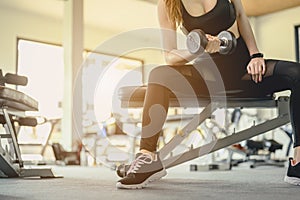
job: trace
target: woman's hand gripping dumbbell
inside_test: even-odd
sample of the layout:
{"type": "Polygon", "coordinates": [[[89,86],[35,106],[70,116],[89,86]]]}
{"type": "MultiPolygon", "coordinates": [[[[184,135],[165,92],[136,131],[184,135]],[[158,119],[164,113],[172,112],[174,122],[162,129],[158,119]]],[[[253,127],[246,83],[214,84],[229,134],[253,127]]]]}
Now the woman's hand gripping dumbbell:
{"type": "MultiPolygon", "coordinates": [[[[187,35],[186,45],[190,53],[199,55],[203,54],[205,50],[208,43],[208,40],[205,33],[200,29],[196,29],[192,31],[187,35]]],[[[221,42],[220,46],[219,53],[224,55],[228,55],[233,53],[236,47],[237,43],[236,39],[233,33],[229,31],[223,31],[219,33],[217,37],[220,41],[221,42]]]]}

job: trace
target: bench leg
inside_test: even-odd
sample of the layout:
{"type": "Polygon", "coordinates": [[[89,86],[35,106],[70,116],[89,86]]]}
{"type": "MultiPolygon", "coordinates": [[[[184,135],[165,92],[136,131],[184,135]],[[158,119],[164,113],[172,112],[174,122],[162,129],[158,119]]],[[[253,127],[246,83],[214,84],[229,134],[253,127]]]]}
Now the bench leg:
{"type": "Polygon", "coordinates": [[[211,117],[212,113],[216,110],[216,106],[214,103],[210,103],[204,108],[200,114],[195,115],[191,121],[181,130],[180,130],[178,134],[173,137],[170,142],[165,145],[159,152],[160,158],[163,159],[169,154],[171,153],[173,149],[177,147],[190,133],[194,130],[204,121],[208,118],[211,117]]]}
{"type": "Polygon", "coordinates": [[[216,140],[195,149],[191,149],[190,151],[174,156],[168,158],[164,160],[163,161],[164,167],[169,168],[188,161],[213,152],[224,148],[234,144],[245,140],[261,134],[279,127],[289,122],[289,116],[287,115],[283,115],[273,119],[239,132],[226,137],[221,139],[216,140]]]}
{"type": "Polygon", "coordinates": [[[17,143],[17,138],[14,125],[12,122],[11,118],[6,108],[2,106],[1,110],[3,115],[5,119],[5,123],[4,126],[7,133],[8,134],[2,134],[0,135],[0,139],[5,138],[11,140],[12,146],[14,152],[13,152],[11,156],[6,147],[4,150],[0,144],[0,177],[9,177],[7,178],[16,177],[29,177],[52,178],[60,178],[63,176],[58,176],[53,173],[51,169],[52,168],[37,168],[35,167],[25,168],[21,157],[21,153],[18,142],[17,143]]]}
{"type": "Polygon", "coordinates": [[[12,142],[13,146],[15,152],[16,160],[15,162],[19,164],[20,167],[23,167],[23,162],[21,156],[21,154],[17,140],[17,139],[14,127],[11,121],[11,119],[6,108],[4,107],[2,107],[2,112],[4,116],[6,123],[4,125],[5,128],[8,133],[11,137],[12,142]]]}
{"type": "Polygon", "coordinates": [[[182,129],[181,134],[176,135],[173,139],[160,150],[160,156],[163,161],[164,167],[169,168],[202,156],[224,148],[261,134],[279,127],[284,125],[290,122],[289,111],[289,98],[279,98],[277,101],[278,116],[272,119],[238,132],[220,139],[215,140],[200,147],[193,149],[181,154],[173,156],[171,153],[172,150],[184,140],[186,136],[212,114],[220,105],[212,103],[207,106],[200,114],[195,116],[189,124],[188,124],[182,129]],[[167,155],[171,155],[168,158],[167,155]]]}

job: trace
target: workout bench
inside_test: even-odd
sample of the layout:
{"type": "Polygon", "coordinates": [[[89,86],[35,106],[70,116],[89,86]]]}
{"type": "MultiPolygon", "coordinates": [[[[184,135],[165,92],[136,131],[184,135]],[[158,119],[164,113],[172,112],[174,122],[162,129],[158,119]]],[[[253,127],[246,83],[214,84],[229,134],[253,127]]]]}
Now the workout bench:
{"type": "MultiPolygon", "coordinates": [[[[259,96],[254,96],[250,93],[248,96],[242,95],[239,92],[234,95],[231,95],[235,93],[228,92],[227,95],[216,95],[211,98],[207,96],[198,96],[196,101],[194,96],[185,94],[179,97],[181,102],[175,96],[171,94],[169,102],[170,107],[184,107],[188,108],[195,107],[203,107],[203,109],[200,113],[195,115],[189,123],[185,126],[163,147],[159,151],[159,153],[165,168],[169,168],[221,149],[248,139],[274,129],[290,122],[289,113],[289,96],[280,96],[276,99],[273,95],[259,96]],[[236,107],[245,108],[277,108],[278,112],[278,116],[275,117],[259,124],[255,124],[251,127],[231,134],[222,138],[218,138],[202,146],[195,148],[191,147],[188,151],[175,155],[172,154],[173,149],[179,145],[188,135],[207,119],[211,117],[214,111],[219,108],[238,108],[236,107]]],[[[119,89],[118,93],[121,103],[121,108],[138,108],[143,106],[144,98],[146,90],[146,86],[128,86],[119,89]]]]}
{"type": "Polygon", "coordinates": [[[26,77],[8,73],[4,77],[2,74],[2,70],[0,70],[0,123],[3,124],[6,134],[0,134],[0,177],[4,177],[8,178],[13,177],[31,177],[52,178],[57,177],[52,172],[51,168],[36,168],[32,166],[30,168],[26,168],[23,161],[21,157],[21,152],[18,144],[15,123],[18,123],[19,126],[35,126],[37,123],[35,118],[25,116],[25,111],[38,111],[38,102],[34,99],[27,95],[21,92],[14,89],[9,88],[4,85],[7,83],[17,85],[27,85],[27,79],[26,77]],[[1,142],[6,139],[5,143],[1,142]]]}

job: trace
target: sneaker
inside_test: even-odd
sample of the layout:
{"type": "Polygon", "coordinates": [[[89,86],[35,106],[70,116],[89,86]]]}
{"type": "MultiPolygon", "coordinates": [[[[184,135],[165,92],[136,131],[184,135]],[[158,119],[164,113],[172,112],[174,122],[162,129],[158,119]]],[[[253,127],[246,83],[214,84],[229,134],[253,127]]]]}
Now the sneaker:
{"type": "Polygon", "coordinates": [[[284,179],[285,182],[293,185],[299,185],[300,187],[300,162],[296,164],[295,165],[295,161],[291,158],[289,160],[289,165],[288,169],[287,174],[284,179]]]}
{"type": "Polygon", "coordinates": [[[159,179],[166,175],[166,171],[162,164],[161,160],[157,154],[156,155],[155,161],[150,154],[142,153],[138,153],[135,160],[133,161],[128,170],[125,177],[121,179],[117,182],[116,187],[121,189],[140,189],[145,187],[148,183],[159,179]]]}

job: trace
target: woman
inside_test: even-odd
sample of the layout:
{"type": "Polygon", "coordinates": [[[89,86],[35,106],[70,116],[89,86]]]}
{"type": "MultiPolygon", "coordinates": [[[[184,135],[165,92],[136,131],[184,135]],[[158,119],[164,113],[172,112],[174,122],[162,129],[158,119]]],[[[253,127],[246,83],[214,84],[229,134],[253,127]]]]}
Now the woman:
{"type": "Polygon", "coordinates": [[[161,66],[156,68],[150,73],[143,111],[142,136],[140,144],[140,151],[131,165],[125,177],[118,181],[117,188],[142,188],[149,182],[160,178],[164,176],[166,172],[156,152],[157,145],[159,134],[166,118],[168,107],[169,94],[178,92],[175,90],[181,90],[178,83],[181,77],[185,78],[191,86],[195,94],[207,93],[208,89],[202,77],[198,69],[205,66],[199,64],[192,65],[186,64],[198,56],[190,54],[188,50],[182,50],[177,48],[176,36],[176,28],[181,25],[189,32],[195,29],[200,29],[204,31],[208,40],[205,50],[211,57],[220,73],[226,89],[250,89],[252,92],[260,94],[269,94],[287,89],[291,90],[290,105],[291,120],[294,132],[294,158],[290,159],[289,166],[285,181],[292,184],[300,185],[300,89],[300,63],[275,60],[265,60],[258,49],[247,17],[242,6],[241,0],[158,0],[158,16],[162,32],[163,47],[165,51],[165,58],[168,66],[161,66]],[[230,30],[237,37],[237,46],[235,52],[229,55],[222,55],[218,53],[220,46],[220,41],[215,35],[224,30],[230,30]],[[247,75],[251,80],[247,81],[243,80],[247,75]],[[173,70],[178,73],[169,73],[173,70]]]}

